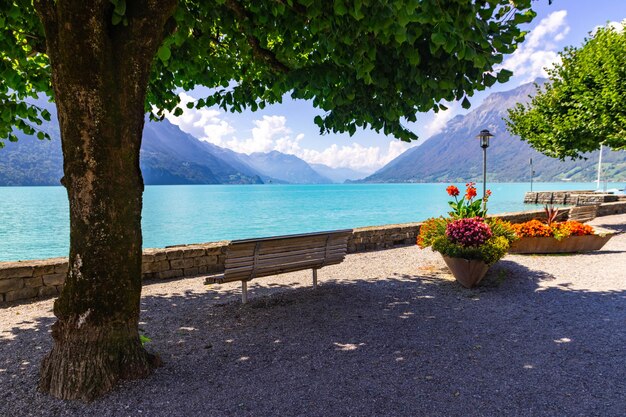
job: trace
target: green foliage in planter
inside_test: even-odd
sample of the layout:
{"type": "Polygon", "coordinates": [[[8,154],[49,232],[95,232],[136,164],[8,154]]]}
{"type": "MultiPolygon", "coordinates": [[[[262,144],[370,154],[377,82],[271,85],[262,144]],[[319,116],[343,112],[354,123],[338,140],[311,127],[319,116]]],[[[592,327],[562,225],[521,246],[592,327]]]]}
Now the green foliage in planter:
{"type": "Polygon", "coordinates": [[[485,222],[489,225],[494,236],[500,236],[506,238],[509,244],[519,239],[512,224],[509,222],[496,217],[485,218],[485,222]]]}
{"type": "Polygon", "coordinates": [[[460,258],[471,260],[481,260],[489,265],[491,265],[496,262],[504,256],[508,250],[510,245],[509,241],[504,236],[494,236],[481,245],[477,246],[469,246],[465,247],[461,245],[453,243],[444,235],[435,238],[432,244],[432,249],[447,257],[460,258]]]}

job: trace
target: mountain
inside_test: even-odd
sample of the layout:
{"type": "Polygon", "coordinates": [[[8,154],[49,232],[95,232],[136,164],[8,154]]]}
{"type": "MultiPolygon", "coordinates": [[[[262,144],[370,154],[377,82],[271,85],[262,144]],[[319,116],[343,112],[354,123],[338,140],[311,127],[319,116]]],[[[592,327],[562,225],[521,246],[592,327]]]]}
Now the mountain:
{"type": "MultiPolygon", "coordinates": [[[[292,155],[286,155],[279,152],[245,155],[199,140],[183,131],[168,121],[154,122],[146,120],[144,128],[140,159],[140,163],[145,183],[149,185],[160,184],[261,184],[265,181],[277,183],[330,183],[331,180],[314,171],[306,162],[292,155]]],[[[59,132],[54,105],[43,100],[38,100],[37,104],[48,109],[52,115],[52,122],[44,122],[40,129],[50,133],[51,139],[42,141],[17,131],[18,142],[8,143],[0,152],[0,186],[35,185],[59,185],[63,163],[59,132]]]]}
{"type": "Polygon", "coordinates": [[[351,180],[351,181],[360,179],[365,178],[368,174],[364,172],[360,172],[352,169],[343,167],[339,168],[333,168],[323,164],[309,164],[313,169],[321,175],[331,180],[335,183],[343,183],[347,180],[351,180]]]}
{"type": "Polygon", "coordinates": [[[277,151],[272,151],[268,153],[253,153],[249,155],[244,155],[240,154],[240,160],[244,162],[262,174],[267,181],[274,179],[284,182],[302,184],[320,184],[333,183],[330,179],[322,175],[317,172],[303,160],[293,155],[284,154],[277,151]]]}
{"type": "MultiPolygon", "coordinates": [[[[561,180],[584,181],[595,181],[598,159],[598,151],[585,155],[586,160],[562,161],[548,157],[536,151],[527,143],[508,133],[503,118],[507,116],[507,110],[519,102],[528,102],[528,96],[536,93],[533,82],[508,91],[495,93],[488,96],[479,107],[463,116],[457,116],[450,120],[444,130],[430,138],[421,145],[410,149],[361,182],[449,182],[482,181],[482,151],[475,136],[483,129],[489,129],[495,137],[491,139],[487,154],[488,181],[529,181],[529,159],[532,158],[536,181],[557,181],[561,180]]],[[[626,151],[613,152],[605,151],[603,155],[603,178],[615,181],[620,181],[626,179],[626,151]]],[[[546,80],[538,80],[539,84],[546,80]]]]}
{"type": "Polygon", "coordinates": [[[201,141],[190,135],[183,132],[167,120],[159,122],[146,121],[143,134],[140,163],[146,184],[256,184],[263,183],[258,172],[239,162],[229,163],[228,157],[223,157],[221,148],[201,141]]]}

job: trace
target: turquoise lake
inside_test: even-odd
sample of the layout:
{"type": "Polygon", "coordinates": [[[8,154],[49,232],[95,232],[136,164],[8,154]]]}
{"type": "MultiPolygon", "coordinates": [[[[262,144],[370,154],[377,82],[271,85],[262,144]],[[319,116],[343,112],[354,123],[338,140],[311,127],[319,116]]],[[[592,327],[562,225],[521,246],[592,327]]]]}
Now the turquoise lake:
{"type": "MultiPolygon", "coordinates": [[[[143,227],[144,247],[161,247],[172,245],[276,235],[419,221],[434,216],[444,215],[448,210],[446,184],[338,184],[334,185],[203,185],[147,186],[144,194],[143,227]]],[[[67,256],[69,237],[68,204],[65,189],[61,187],[0,187],[0,261],[20,260],[67,256]]],[[[493,193],[488,207],[491,214],[536,208],[522,203],[524,194],[530,187],[528,183],[494,183],[488,185],[493,193]]],[[[535,183],[532,190],[595,190],[595,183],[564,183],[535,183]]],[[[608,184],[608,188],[624,188],[624,183],[608,184]]],[[[462,191],[465,184],[456,184],[462,191]]]]}

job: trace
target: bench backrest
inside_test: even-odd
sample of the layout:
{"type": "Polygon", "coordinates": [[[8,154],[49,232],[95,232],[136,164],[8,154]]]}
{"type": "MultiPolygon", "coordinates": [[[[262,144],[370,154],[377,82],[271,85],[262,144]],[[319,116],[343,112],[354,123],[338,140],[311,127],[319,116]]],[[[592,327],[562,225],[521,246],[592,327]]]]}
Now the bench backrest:
{"type": "Polygon", "coordinates": [[[597,215],[598,205],[588,205],[586,206],[575,206],[570,209],[568,219],[571,220],[575,220],[583,223],[594,219],[597,215]]]}
{"type": "Polygon", "coordinates": [[[226,251],[225,268],[223,282],[250,280],[257,277],[266,276],[306,269],[317,269],[327,265],[336,264],[342,262],[346,255],[348,238],[353,234],[351,229],[295,235],[278,236],[267,238],[231,241],[226,251]]]}

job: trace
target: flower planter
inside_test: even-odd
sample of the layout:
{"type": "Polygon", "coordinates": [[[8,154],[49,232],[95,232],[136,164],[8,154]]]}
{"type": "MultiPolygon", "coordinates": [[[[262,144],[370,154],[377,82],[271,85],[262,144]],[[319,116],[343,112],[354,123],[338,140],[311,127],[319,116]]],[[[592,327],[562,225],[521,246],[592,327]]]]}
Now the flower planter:
{"type": "Polygon", "coordinates": [[[596,234],[592,235],[576,236],[570,236],[562,240],[558,240],[553,237],[523,237],[513,243],[509,249],[509,253],[518,254],[539,254],[589,252],[601,249],[610,239],[615,233],[607,230],[594,227],[596,234]]]}
{"type": "Polygon", "coordinates": [[[444,261],[457,281],[465,288],[472,288],[480,282],[488,271],[489,267],[485,262],[478,260],[469,260],[461,258],[452,258],[442,255],[444,261]]]}

